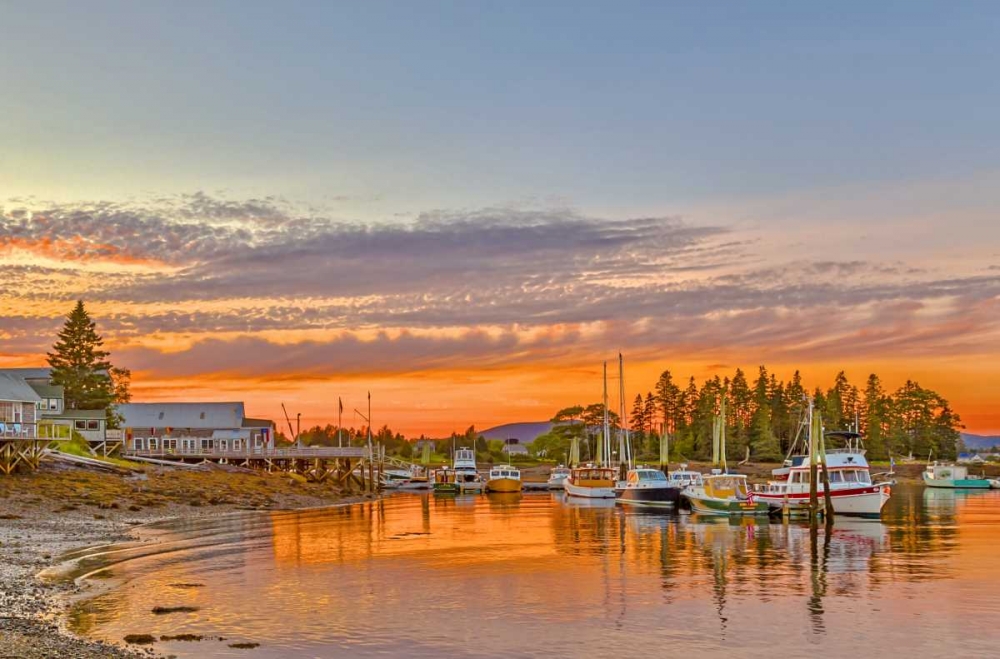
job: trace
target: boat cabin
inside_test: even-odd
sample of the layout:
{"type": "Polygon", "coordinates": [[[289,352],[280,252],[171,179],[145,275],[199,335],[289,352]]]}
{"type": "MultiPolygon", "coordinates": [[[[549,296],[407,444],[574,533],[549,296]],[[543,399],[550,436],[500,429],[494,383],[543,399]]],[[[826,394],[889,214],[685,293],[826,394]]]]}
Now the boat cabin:
{"type": "Polygon", "coordinates": [[[521,480],[521,475],[519,469],[508,465],[499,465],[492,468],[489,474],[489,480],[496,480],[505,479],[514,480],[521,480]]]}
{"type": "Polygon", "coordinates": [[[681,488],[689,486],[701,486],[703,477],[700,472],[684,470],[684,469],[670,472],[668,479],[671,484],[681,488]]]}
{"type": "Polygon", "coordinates": [[[746,499],[749,495],[749,489],[746,475],[738,474],[712,474],[714,475],[703,476],[703,485],[705,494],[709,497],[720,499],[746,499]]]}
{"type": "Polygon", "coordinates": [[[574,468],[571,472],[570,480],[576,485],[586,487],[613,487],[617,476],[617,470],[609,467],[602,467],[586,466],[574,468]]]}
{"type": "Polygon", "coordinates": [[[668,477],[661,471],[650,468],[637,468],[629,471],[626,480],[627,486],[632,487],[662,487],[668,483],[668,477]]]}
{"type": "Polygon", "coordinates": [[[460,448],[455,451],[454,458],[454,466],[455,470],[468,469],[476,470],[476,460],[475,451],[470,448],[460,448]]]}
{"type": "Polygon", "coordinates": [[[968,480],[968,469],[966,466],[956,465],[932,464],[927,466],[924,476],[925,480],[955,481],[968,480]]]}

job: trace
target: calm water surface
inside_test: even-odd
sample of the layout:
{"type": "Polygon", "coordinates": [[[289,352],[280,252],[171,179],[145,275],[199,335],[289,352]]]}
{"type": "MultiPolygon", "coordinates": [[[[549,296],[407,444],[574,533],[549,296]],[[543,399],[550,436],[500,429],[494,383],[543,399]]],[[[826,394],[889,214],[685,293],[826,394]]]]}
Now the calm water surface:
{"type": "Polygon", "coordinates": [[[1000,613],[1000,492],[929,491],[917,486],[896,488],[881,523],[838,518],[832,535],[811,537],[808,526],[639,512],[612,505],[581,505],[552,494],[453,497],[401,494],[377,502],[324,510],[255,514],[166,525],[146,530],[145,543],[89,553],[81,569],[112,580],[116,587],[77,608],[71,623],[78,632],[114,641],[133,633],[173,634],[190,633],[227,639],[157,643],[158,650],[183,657],[516,657],[663,656],[681,651],[705,656],[782,654],[788,656],[858,657],[884,652],[889,656],[999,656],[1000,626],[989,622],[1000,613]],[[155,606],[194,606],[198,612],[153,616],[155,606]],[[228,647],[239,640],[261,644],[253,651],[228,647]]]}

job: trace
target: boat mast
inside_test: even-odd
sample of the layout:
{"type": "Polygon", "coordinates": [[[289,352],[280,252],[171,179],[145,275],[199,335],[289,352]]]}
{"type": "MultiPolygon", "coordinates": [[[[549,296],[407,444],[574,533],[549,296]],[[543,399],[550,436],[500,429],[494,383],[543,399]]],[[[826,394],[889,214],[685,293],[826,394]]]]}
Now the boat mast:
{"type": "MultiPolygon", "coordinates": [[[[607,379],[607,364],[605,360],[603,367],[603,400],[604,410],[602,440],[602,459],[608,464],[610,464],[610,432],[608,402],[607,379]]],[[[598,466],[605,466],[599,461],[598,466]]]]}
{"type": "Polygon", "coordinates": [[[624,443],[619,435],[619,448],[621,461],[625,462],[629,470],[633,467],[632,460],[629,428],[626,413],[625,392],[623,362],[623,356],[619,352],[620,412],[621,423],[624,433],[624,443]]]}

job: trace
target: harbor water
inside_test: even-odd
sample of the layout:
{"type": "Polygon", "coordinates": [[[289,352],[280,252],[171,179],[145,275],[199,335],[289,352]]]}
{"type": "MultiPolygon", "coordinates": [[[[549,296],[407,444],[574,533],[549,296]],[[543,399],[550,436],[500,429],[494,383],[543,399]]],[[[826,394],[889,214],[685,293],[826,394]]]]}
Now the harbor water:
{"type": "Polygon", "coordinates": [[[880,522],[838,518],[830,536],[796,522],[720,519],[627,509],[610,502],[575,502],[559,494],[467,495],[397,494],[378,501],[322,510],[244,514],[158,525],[142,530],[142,542],[85,552],[77,570],[101,585],[102,594],[77,605],[69,622],[76,633],[119,642],[128,634],[193,635],[202,639],[157,641],[155,650],[180,657],[506,657],[805,656],[998,656],[1000,628],[991,622],[1000,612],[1000,570],[996,540],[1000,535],[1000,491],[966,492],[897,486],[880,522]],[[239,643],[260,644],[250,650],[230,647],[239,643]],[[157,607],[189,609],[153,614],[157,607]]]}

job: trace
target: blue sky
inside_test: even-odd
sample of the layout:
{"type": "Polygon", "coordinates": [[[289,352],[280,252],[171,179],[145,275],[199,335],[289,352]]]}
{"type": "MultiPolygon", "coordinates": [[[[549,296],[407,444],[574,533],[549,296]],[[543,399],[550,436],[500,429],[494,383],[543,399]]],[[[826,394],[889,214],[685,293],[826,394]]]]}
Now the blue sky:
{"type": "Polygon", "coordinates": [[[58,198],[98,191],[104,196],[201,189],[277,195],[324,204],[352,198],[351,212],[375,215],[536,200],[610,211],[764,197],[849,184],[952,179],[996,169],[1000,148],[994,117],[1000,98],[994,75],[1000,68],[1000,7],[994,3],[432,3],[269,3],[41,2],[0,6],[0,105],[7,120],[0,130],[6,153],[0,173],[14,187],[58,198]]]}

